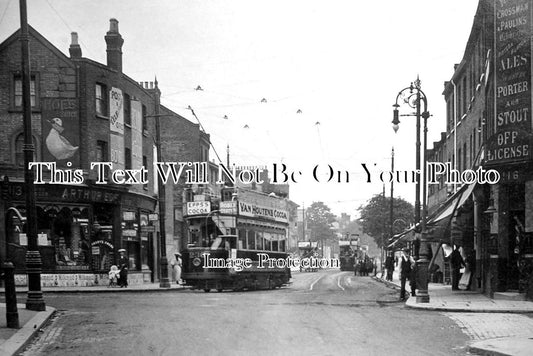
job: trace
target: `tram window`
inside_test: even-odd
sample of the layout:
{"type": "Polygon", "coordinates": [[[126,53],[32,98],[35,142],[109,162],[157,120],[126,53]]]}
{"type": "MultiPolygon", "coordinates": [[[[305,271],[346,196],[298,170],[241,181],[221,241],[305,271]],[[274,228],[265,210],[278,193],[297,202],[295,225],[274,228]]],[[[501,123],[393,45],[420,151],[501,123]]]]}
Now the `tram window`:
{"type": "Polygon", "coordinates": [[[257,232],[256,235],[256,248],[259,250],[264,250],[263,237],[263,233],[261,232],[257,232]]]}
{"type": "Polygon", "coordinates": [[[286,241],[284,240],[280,240],[279,243],[280,251],[285,252],[286,250],[286,241]]]}
{"type": "Polygon", "coordinates": [[[238,232],[238,249],[246,249],[246,230],[242,229],[239,229],[238,232]]]}
{"type": "Polygon", "coordinates": [[[272,234],[267,232],[265,232],[263,233],[264,249],[268,251],[272,251],[271,241],[272,237],[272,234]]]}
{"type": "Polygon", "coordinates": [[[279,251],[279,244],[278,239],[279,241],[279,235],[277,234],[272,234],[272,251],[279,251]]]}
{"type": "Polygon", "coordinates": [[[221,249],[225,247],[225,239],[224,239],[220,237],[217,237],[212,240],[211,250],[221,249]]]}
{"type": "Polygon", "coordinates": [[[248,240],[247,248],[252,250],[256,249],[255,238],[255,231],[253,230],[248,230],[247,235],[247,242],[248,240]]]}

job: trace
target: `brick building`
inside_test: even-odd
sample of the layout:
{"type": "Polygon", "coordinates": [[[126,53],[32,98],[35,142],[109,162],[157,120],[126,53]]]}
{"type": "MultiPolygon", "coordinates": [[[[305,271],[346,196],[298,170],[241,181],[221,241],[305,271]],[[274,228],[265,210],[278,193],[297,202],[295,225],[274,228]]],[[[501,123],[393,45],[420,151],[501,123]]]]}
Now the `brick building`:
{"type": "MultiPolygon", "coordinates": [[[[461,172],[480,169],[497,171],[499,179],[495,184],[484,183],[477,179],[473,184],[448,182],[441,177],[438,184],[430,185],[428,199],[431,223],[446,225],[447,229],[437,229],[433,236],[433,241],[460,246],[464,258],[471,257],[473,272],[470,288],[492,296],[500,292],[515,293],[517,298],[527,296],[532,299],[533,239],[533,205],[529,197],[533,194],[532,161],[530,145],[531,139],[531,19],[532,0],[515,0],[506,2],[480,0],[471,31],[461,62],[456,66],[451,80],[446,82],[443,94],[447,105],[447,131],[428,153],[428,162],[448,162],[451,168],[461,172]]],[[[442,270],[446,271],[445,261],[441,260],[442,270]]]]}
{"type": "MultiPolygon", "coordinates": [[[[107,64],[102,64],[83,57],[76,32],[72,34],[68,57],[30,26],[31,84],[32,120],[36,162],[53,162],[57,169],[81,170],[83,180],[61,184],[52,178],[60,178],[60,173],[52,174],[48,168],[44,169],[43,184],[36,184],[36,196],[39,249],[43,263],[42,285],[89,285],[107,282],[107,270],[116,262],[118,248],[126,249],[130,266],[129,283],[140,283],[158,280],[159,272],[157,222],[152,219],[157,211],[157,187],[153,169],[156,137],[155,112],[170,115],[161,118],[163,150],[162,160],[208,160],[209,136],[193,124],[159,104],[159,90],[156,82],[137,82],[122,72],[122,46],[124,41],[118,29],[118,21],[111,18],[109,31],[104,35],[107,46],[107,64]],[[142,167],[148,169],[146,182],[133,181],[111,181],[111,169],[138,169],[142,167]],[[102,176],[98,176],[98,167],[90,167],[95,162],[112,162],[112,167],[104,168],[102,176]]],[[[18,273],[24,273],[27,239],[24,230],[23,140],[22,129],[21,49],[18,30],[0,45],[0,141],[8,144],[0,145],[0,174],[3,178],[2,191],[4,199],[0,202],[0,258],[13,260],[18,273]]],[[[168,205],[166,217],[167,237],[167,255],[178,248],[183,228],[174,208],[181,206],[181,190],[167,189],[168,205]]],[[[25,275],[18,275],[18,283],[25,283],[25,275]]]]}

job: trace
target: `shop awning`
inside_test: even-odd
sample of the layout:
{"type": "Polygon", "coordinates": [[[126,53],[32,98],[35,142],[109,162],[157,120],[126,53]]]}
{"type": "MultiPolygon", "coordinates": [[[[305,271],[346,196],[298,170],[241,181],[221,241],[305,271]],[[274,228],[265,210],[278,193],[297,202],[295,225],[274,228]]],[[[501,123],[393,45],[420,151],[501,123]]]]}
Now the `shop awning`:
{"type": "Polygon", "coordinates": [[[414,239],[414,234],[415,226],[413,226],[409,228],[400,233],[393,236],[391,240],[391,241],[387,247],[389,248],[393,248],[397,246],[402,242],[410,241],[414,239]]]}
{"type": "Polygon", "coordinates": [[[428,218],[427,223],[429,225],[434,224],[442,220],[451,216],[455,213],[456,209],[460,208],[467,200],[471,195],[476,185],[474,182],[473,184],[465,185],[457,192],[445,201],[441,207],[433,214],[428,218]]]}
{"type": "MultiPolygon", "coordinates": [[[[474,189],[476,184],[465,185],[457,192],[446,200],[436,212],[429,216],[426,222],[426,231],[428,240],[433,241],[446,241],[446,232],[449,227],[450,220],[453,216],[456,210],[462,206],[468,199],[471,195],[474,189]]],[[[415,233],[414,231],[419,224],[417,224],[399,234],[394,235],[389,243],[388,248],[393,248],[397,246],[401,243],[411,241],[415,239],[415,233]]]]}

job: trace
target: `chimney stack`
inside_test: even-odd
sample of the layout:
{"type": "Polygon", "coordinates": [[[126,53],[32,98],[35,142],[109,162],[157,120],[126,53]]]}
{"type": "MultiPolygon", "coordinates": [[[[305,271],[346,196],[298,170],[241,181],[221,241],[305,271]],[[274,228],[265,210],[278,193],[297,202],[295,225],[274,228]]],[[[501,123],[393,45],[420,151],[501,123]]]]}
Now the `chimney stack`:
{"type": "Polygon", "coordinates": [[[122,72],[122,46],[124,41],[118,30],[118,21],[113,18],[110,21],[110,29],[106,34],[105,39],[107,46],[107,66],[120,72],[122,72]]]}
{"type": "Polygon", "coordinates": [[[69,48],[70,58],[75,59],[81,58],[82,57],[82,53],[81,48],[78,42],[78,36],[77,32],[72,32],[71,35],[71,43],[69,48]]]}

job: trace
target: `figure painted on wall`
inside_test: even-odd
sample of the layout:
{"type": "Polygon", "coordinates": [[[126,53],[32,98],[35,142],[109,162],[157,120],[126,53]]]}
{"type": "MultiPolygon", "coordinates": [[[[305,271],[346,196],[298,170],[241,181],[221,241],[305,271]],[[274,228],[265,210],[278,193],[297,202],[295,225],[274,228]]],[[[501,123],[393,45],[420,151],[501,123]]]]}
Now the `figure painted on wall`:
{"type": "Polygon", "coordinates": [[[46,138],[46,146],[49,152],[58,160],[62,160],[70,158],[77,152],[79,146],[73,146],[62,134],[64,130],[61,119],[56,117],[49,122],[52,126],[46,138]]]}

